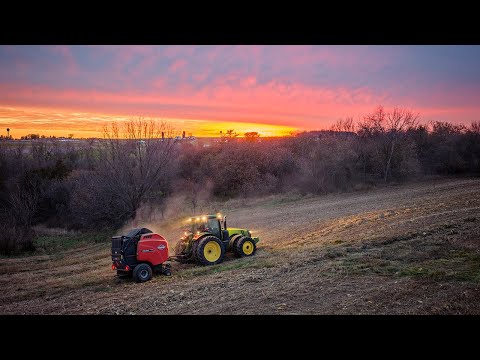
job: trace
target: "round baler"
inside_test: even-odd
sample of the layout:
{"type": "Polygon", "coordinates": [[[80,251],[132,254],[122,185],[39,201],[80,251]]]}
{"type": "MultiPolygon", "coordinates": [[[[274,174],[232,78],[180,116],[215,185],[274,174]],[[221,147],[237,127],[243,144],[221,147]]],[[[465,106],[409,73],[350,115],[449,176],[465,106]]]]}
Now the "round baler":
{"type": "Polygon", "coordinates": [[[144,282],[150,280],[154,272],[160,273],[166,275],[171,275],[170,264],[165,264],[169,256],[169,249],[167,240],[160,235],[146,228],[135,228],[125,235],[112,237],[112,270],[117,270],[117,275],[122,277],[131,275],[136,282],[144,282]]]}

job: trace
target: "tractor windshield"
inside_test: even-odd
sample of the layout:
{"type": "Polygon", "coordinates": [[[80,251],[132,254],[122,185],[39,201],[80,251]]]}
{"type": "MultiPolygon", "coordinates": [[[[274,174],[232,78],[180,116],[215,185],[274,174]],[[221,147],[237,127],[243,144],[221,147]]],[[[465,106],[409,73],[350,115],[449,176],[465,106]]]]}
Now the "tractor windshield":
{"type": "Polygon", "coordinates": [[[220,229],[218,220],[215,218],[209,218],[206,224],[207,228],[207,231],[211,232],[213,234],[218,237],[220,237],[220,229]]]}
{"type": "Polygon", "coordinates": [[[213,234],[218,237],[220,237],[220,229],[218,220],[215,218],[210,218],[205,220],[199,221],[192,221],[191,227],[191,231],[192,233],[201,232],[209,232],[213,234]]]}

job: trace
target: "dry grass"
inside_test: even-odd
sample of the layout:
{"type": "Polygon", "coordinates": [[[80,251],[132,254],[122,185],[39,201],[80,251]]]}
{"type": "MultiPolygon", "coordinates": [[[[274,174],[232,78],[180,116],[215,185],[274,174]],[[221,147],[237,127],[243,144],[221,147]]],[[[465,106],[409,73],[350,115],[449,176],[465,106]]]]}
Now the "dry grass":
{"type": "MultiPolygon", "coordinates": [[[[303,198],[295,195],[259,199],[245,207],[231,206],[228,214],[229,226],[250,227],[261,239],[257,253],[253,258],[237,259],[229,257],[224,263],[210,267],[173,263],[173,277],[156,276],[152,281],[142,284],[116,279],[110,269],[109,242],[92,243],[47,254],[28,257],[0,259],[0,284],[2,291],[1,314],[63,314],[310,314],[480,314],[480,179],[453,179],[398,186],[364,192],[303,198]]],[[[166,236],[173,244],[180,231],[170,228],[166,236]]],[[[48,234],[52,236],[76,238],[79,234],[48,234]]]]}

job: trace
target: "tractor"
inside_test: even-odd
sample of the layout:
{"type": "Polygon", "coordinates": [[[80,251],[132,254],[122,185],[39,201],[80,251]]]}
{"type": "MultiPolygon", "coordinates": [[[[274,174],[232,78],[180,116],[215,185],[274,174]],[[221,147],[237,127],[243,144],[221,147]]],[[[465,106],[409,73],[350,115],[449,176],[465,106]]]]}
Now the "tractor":
{"type": "Polygon", "coordinates": [[[161,235],[157,234],[146,228],[134,228],[125,235],[112,237],[112,270],[116,270],[119,277],[133,276],[133,279],[137,282],[144,282],[150,280],[154,271],[168,276],[171,275],[170,264],[165,264],[169,257],[169,251],[168,242],[161,235]]]}
{"type": "Polygon", "coordinates": [[[175,259],[182,261],[193,261],[202,265],[211,265],[218,264],[222,262],[227,251],[233,252],[236,257],[246,257],[254,255],[259,238],[251,236],[251,232],[247,229],[233,228],[227,228],[226,217],[219,214],[215,215],[204,215],[194,216],[187,219],[185,229],[183,235],[176,245],[175,250],[175,259]]]}

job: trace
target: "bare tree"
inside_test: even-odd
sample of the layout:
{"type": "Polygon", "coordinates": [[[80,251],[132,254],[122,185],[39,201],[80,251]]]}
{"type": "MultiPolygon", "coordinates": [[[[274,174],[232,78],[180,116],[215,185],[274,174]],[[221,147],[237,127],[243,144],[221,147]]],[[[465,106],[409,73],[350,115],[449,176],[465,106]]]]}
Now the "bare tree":
{"type": "Polygon", "coordinates": [[[394,154],[396,144],[403,139],[406,132],[407,131],[416,127],[418,118],[419,115],[405,109],[394,108],[392,112],[387,113],[387,131],[389,142],[389,149],[386,163],[385,168],[385,177],[384,179],[387,183],[388,176],[391,168],[391,164],[392,158],[394,154]]]}
{"type": "Polygon", "coordinates": [[[200,192],[202,191],[203,187],[203,182],[201,182],[197,179],[195,179],[192,177],[181,182],[181,183],[184,188],[189,203],[190,203],[193,214],[195,214],[196,213],[200,198],[200,192]]]}
{"type": "Polygon", "coordinates": [[[138,118],[121,124],[111,123],[103,128],[104,140],[100,144],[103,163],[105,170],[105,178],[125,205],[128,212],[128,218],[134,218],[137,210],[145,199],[150,191],[161,182],[161,178],[166,175],[171,164],[174,144],[172,130],[163,122],[138,118]],[[162,137],[162,133],[167,136],[162,137]]]}
{"type": "Polygon", "coordinates": [[[399,108],[395,108],[390,112],[386,112],[382,106],[379,106],[374,113],[367,115],[360,124],[360,132],[369,136],[377,137],[380,141],[383,148],[383,173],[384,181],[387,182],[391,169],[392,159],[398,145],[405,137],[407,131],[416,128],[418,121],[418,115],[409,110],[399,108]]]}
{"type": "Polygon", "coordinates": [[[38,208],[39,201],[41,196],[38,184],[34,181],[26,178],[24,186],[17,185],[14,192],[10,196],[9,202],[12,207],[13,214],[17,224],[25,228],[31,228],[34,215],[38,208]]]}
{"type": "Polygon", "coordinates": [[[471,123],[470,130],[471,132],[476,134],[480,134],[480,121],[474,121],[471,123]]]}
{"type": "Polygon", "coordinates": [[[16,249],[27,250],[34,250],[33,238],[35,233],[32,228],[33,219],[39,207],[39,202],[41,195],[38,182],[31,178],[25,178],[22,184],[17,183],[14,188],[8,199],[10,210],[9,214],[1,216],[0,235],[0,251],[8,253],[16,249]]]}
{"type": "Polygon", "coordinates": [[[347,117],[344,119],[339,119],[336,123],[332,125],[330,129],[333,131],[340,132],[354,132],[355,130],[355,123],[353,117],[347,117]]]}

